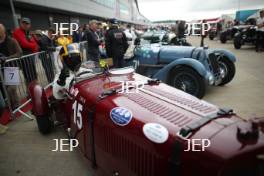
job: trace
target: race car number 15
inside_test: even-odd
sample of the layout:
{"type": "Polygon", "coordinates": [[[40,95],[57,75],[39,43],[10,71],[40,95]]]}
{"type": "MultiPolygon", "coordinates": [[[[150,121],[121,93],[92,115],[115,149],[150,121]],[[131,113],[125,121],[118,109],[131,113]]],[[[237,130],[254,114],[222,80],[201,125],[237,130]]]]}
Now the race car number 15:
{"type": "Polygon", "coordinates": [[[81,113],[83,109],[83,105],[79,104],[76,100],[73,104],[72,108],[74,112],[73,111],[74,115],[74,124],[77,125],[77,126],[79,130],[82,129],[82,124],[83,126],[82,121],[82,115],[81,113]]]}

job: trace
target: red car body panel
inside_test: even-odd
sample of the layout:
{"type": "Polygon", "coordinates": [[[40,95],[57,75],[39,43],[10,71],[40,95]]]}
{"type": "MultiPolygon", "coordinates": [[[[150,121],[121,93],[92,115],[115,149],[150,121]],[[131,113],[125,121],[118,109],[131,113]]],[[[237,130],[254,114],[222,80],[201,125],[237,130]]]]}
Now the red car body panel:
{"type": "Polygon", "coordinates": [[[99,171],[100,175],[112,175],[116,173],[127,176],[150,176],[173,175],[180,174],[186,176],[193,175],[214,176],[223,174],[226,175],[226,169],[234,168],[246,162],[250,161],[254,166],[260,162],[255,157],[264,153],[264,144],[263,125],[257,139],[251,140],[240,141],[237,135],[238,126],[250,127],[250,123],[235,115],[223,115],[211,121],[192,133],[188,139],[209,139],[212,145],[201,152],[184,151],[187,147],[187,140],[178,135],[180,129],[187,125],[198,121],[219,111],[218,107],[162,83],[153,85],[145,85],[144,89],[136,93],[113,94],[100,99],[99,97],[104,91],[115,88],[120,90],[121,86],[120,81],[145,81],[149,79],[135,73],[122,75],[102,75],[76,83],[69,93],[73,98],[63,103],[60,112],[64,112],[64,114],[60,113],[68,122],[72,135],[78,139],[81,150],[88,159],[96,166],[99,171]],[[156,143],[148,139],[143,132],[143,126],[147,123],[158,123],[165,127],[169,133],[168,139],[163,143],[156,143]],[[128,109],[132,112],[133,117],[129,124],[125,126],[120,126],[115,124],[110,117],[110,111],[116,107],[122,107],[128,109]],[[84,107],[82,111],[82,120],[83,124],[82,129],[79,130],[73,121],[73,112],[72,108],[75,100],[84,107]]]}

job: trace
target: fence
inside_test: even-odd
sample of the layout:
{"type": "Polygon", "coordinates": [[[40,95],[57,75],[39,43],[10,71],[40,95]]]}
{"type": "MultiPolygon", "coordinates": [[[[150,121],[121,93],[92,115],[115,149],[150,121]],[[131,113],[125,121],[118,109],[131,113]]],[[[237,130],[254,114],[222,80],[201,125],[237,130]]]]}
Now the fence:
{"type": "MultiPolygon", "coordinates": [[[[5,102],[8,106],[11,113],[11,117],[13,118],[17,112],[18,112],[27,117],[33,119],[31,116],[22,111],[22,108],[31,102],[28,91],[28,84],[34,80],[37,80],[40,85],[46,89],[50,87],[53,81],[56,74],[59,73],[62,66],[61,62],[58,56],[61,47],[57,47],[55,52],[46,52],[44,51],[28,55],[23,56],[19,58],[10,59],[5,62],[1,67],[0,75],[1,87],[5,102]]],[[[87,42],[81,42],[80,47],[81,55],[86,59],[87,51],[87,42]]]]}

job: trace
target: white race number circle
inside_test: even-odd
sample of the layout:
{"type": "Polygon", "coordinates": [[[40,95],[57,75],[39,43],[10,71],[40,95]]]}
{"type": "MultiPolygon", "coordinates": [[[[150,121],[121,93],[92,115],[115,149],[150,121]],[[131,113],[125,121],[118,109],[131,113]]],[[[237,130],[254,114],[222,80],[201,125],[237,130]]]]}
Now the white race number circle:
{"type": "Polygon", "coordinates": [[[162,143],[166,142],[169,136],[169,132],[168,131],[165,127],[160,124],[156,123],[148,123],[143,126],[143,132],[146,137],[151,141],[157,143],[162,143]]]}

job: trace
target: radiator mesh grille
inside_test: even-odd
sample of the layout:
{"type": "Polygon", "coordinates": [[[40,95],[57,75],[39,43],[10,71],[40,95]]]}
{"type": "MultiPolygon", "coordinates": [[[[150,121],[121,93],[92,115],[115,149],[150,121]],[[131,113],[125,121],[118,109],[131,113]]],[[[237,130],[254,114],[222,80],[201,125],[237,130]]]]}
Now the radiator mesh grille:
{"type": "Polygon", "coordinates": [[[159,103],[157,103],[147,98],[139,93],[137,94],[127,94],[126,96],[131,100],[138,104],[142,107],[159,116],[171,123],[179,127],[181,127],[187,124],[192,121],[193,118],[191,118],[173,109],[159,103]]]}
{"type": "Polygon", "coordinates": [[[103,138],[106,140],[103,140],[103,145],[104,149],[107,153],[112,154],[112,156],[119,159],[123,161],[122,163],[126,163],[128,168],[136,175],[141,176],[152,176],[157,175],[158,171],[158,166],[163,163],[161,163],[160,157],[152,153],[148,150],[143,148],[140,144],[137,144],[133,141],[126,138],[121,135],[115,133],[109,129],[105,128],[100,130],[102,132],[103,138]]]}
{"type": "Polygon", "coordinates": [[[184,107],[188,109],[193,110],[197,112],[201,115],[205,116],[211,113],[214,113],[218,111],[218,108],[214,106],[199,100],[193,99],[189,99],[180,95],[174,94],[161,90],[149,86],[145,86],[144,89],[167,98],[168,99],[176,102],[180,107],[184,107]]]}

